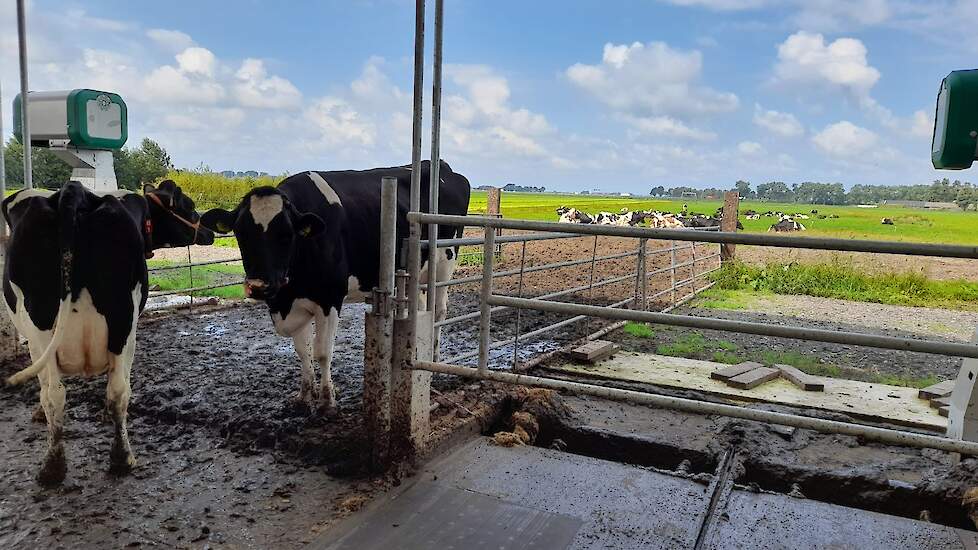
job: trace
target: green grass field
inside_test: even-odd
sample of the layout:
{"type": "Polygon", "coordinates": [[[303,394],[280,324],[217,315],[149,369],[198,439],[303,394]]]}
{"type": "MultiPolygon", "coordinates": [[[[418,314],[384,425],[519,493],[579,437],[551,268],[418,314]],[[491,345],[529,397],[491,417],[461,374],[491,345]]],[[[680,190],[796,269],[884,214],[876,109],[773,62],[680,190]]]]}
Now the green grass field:
{"type": "MultiPolygon", "coordinates": [[[[838,218],[798,220],[808,229],[800,235],[957,244],[978,244],[978,213],[962,211],[936,211],[898,207],[876,208],[860,208],[853,206],[833,206],[745,201],[741,203],[741,212],[751,209],[761,212],[772,211],[808,214],[812,208],[825,215],[836,214],[838,218]],[[884,225],[880,223],[883,217],[893,218],[894,226],[884,225]]],[[[502,193],[501,211],[504,217],[548,221],[558,220],[555,209],[560,206],[574,207],[593,214],[602,211],[617,212],[622,208],[633,210],[656,209],[662,211],[679,212],[685,202],[691,212],[711,214],[722,205],[722,201],[645,199],[637,197],[597,197],[567,194],[502,193]]],[[[748,220],[741,216],[744,230],[750,232],[765,232],[776,220],[767,216],[757,220],[748,220]]],[[[473,191],[468,212],[475,214],[486,212],[486,192],[473,191]]]]}

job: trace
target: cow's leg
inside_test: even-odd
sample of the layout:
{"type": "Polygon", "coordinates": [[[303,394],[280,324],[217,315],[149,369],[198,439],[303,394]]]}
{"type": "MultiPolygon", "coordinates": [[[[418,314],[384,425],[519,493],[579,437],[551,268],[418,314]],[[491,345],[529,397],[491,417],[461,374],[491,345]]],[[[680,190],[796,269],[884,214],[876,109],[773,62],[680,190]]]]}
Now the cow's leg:
{"type": "MultiPolygon", "coordinates": [[[[41,357],[45,348],[39,347],[38,338],[34,338],[28,341],[29,353],[33,364],[41,357]]],[[[39,401],[32,414],[31,422],[42,423],[46,423],[46,417],[41,399],[39,397],[39,401]]],[[[44,383],[44,378],[47,374],[43,371],[38,374],[39,382],[39,387],[43,389],[44,383]]]]}
{"type": "Polygon", "coordinates": [[[301,367],[301,373],[300,390],[296,398],[297,401],[306,403],[311,407],[315,405],[315,373],[312,364],[312,354],[313,324],[311,319],[292,334],[295,349],[300,359],[301,367]]]}
{"type": "Polygon", "coordinates": [[[136,460],[132,452],[127,429],[127,413],[131,395],[131,370],[134,354],[134,334],[130,337],[131,341],[123,351],[122,355],[112,357],[106,392],[106,409],[111,413],[114,424],[114,437],[110,453],[110,471],[117,475],[127,475],[136,464],[136,460]]]}
{"type": "Polygon", "coordinates": [[[46,367],[39,376],[41,383],[41,402],[47,421],[49,434],[48,439],[48,449],[41,469],[37,477],[38,481],[43,484],[58,484],[64,480],[66,472],[66,461],[63,443],[64,411],[66,399],[66,391],[61,379],[61,372],[55,363],[46,367]]]}
{"type": "MultiPolygon", "coordinates": [[[[444,248],[438,262],[437,277],[437,282],[443,282],[451,280],[457,265],[458,248],[444,248]]],[[[444,320],[447,315],[447,311],[448,293],[449,287],[443,286],[436,289],[434,317],[436,322],[444,320]]],[[[436,327],[434,333],[434,349],[433,360],[439,361],[441,327],[436,327]]]]}
{"type": "Polygon", "coordinates": [[[315,356],[320,366],[321,371],[320,402],[320,407],[328,411],[336,411],[336,394],[331,375],[331,364],[339,318],[339,313],[337,309],[331,307],[327,313],[320,310],[316,316],[316,334],[314,348],[315,356]]]}

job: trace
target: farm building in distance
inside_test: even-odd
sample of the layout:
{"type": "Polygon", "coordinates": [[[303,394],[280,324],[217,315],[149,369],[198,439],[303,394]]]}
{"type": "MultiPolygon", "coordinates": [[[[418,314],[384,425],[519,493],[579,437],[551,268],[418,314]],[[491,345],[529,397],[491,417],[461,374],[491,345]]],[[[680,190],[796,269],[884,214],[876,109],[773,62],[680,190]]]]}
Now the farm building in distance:
{"type": "Polygon", "coordinates": [[[884,200],[881,205],[888,206],[895,206],[915,208],[920,208],[944,210],[959,210],[960,206],[953,202],[936,202],[924,201],[902,200],[884,200]]]}

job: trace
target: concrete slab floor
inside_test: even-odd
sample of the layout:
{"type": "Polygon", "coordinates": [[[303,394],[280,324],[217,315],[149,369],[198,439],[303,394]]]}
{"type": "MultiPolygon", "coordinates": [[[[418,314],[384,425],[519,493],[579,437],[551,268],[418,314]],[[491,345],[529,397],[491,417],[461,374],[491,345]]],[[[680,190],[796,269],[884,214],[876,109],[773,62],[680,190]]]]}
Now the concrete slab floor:
{"type": "Polygon", "coordinates": [[[502,448],[494,445],[486,438],[478,438],[426,466],[416,482],[347,519],[312,546],[332,550],[351,549],[490,548],[501,549],[694,548],[699,537],[703,548],[814,548],[959,549],[976,542],[973,533],[917,521],[785,496],[733,491],[723,498],[714,514],[707,514],[713,492],[705,484],[647,469],[535,447],[502,448]]]}

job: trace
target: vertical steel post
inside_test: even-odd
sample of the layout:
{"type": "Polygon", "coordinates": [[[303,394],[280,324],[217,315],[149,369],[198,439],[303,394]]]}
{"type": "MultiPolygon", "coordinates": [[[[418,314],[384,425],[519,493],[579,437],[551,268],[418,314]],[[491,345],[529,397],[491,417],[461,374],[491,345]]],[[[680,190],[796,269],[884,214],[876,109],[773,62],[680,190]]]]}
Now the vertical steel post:
{"type": "Polygon", "coordinates": [[[670,272],[671,306],[676,306],[678,295],[676,285],[676,264],[677,266],[676,258],[676,241],[670,241],[670,263],[671,267],[670,272]]]}
{"type": "MultiPolygon", "coordinates": [[[[391,436],[391,452],[400,458],[411,459],[423,446],[428,423],[428,412],[425,408],[425,401],[430,399],[429,386],[431,375],[412,370],[413,364],[420,357],[429,355],[418,349],[419,326],[421,318],[427,318],[419,313],[421,249],[420,245],[421,223],[410,222],[407,256],[407,319],[396,321],[394,328],[394,346],[391,364],[392,391],[391,436]]],[[[425,0],[415,0],[416,9],[415,20],[412,145],[412,170],[409,208],[411,212],[420,212],[421,183],[424,45],[425,0]]]]}
{"type": "MultiPolygon", "coordinates": [[[[518,308],[517,311],[515,335],[513,345],[513,355],[512,370],[516,371],[517,367],[520,335],[521,327],[522,308],[518,308]]],[[[520,269],[518,283],[518,296],[523,297],[524,276],[526,253],[526,247],[527,241],[522,241],[522,247],[520,269]]]]}
{"type": "MultiPolygon", "coordinates": [[[[593,305],[593,288],[595,276],[596,258],[598,239],[598,235],[595,235],[593,244],[592,255],[590,266],[590,270],[588,290],[588,301],[587,305],[593,305]]],[[[590,317],[585,317],[585,335],[590,334],[590,317]]]]}
{"type": "MultiPolygon", "coordinates": [[[[431,151],[431,161],[429,189],[429,213],[439,213],[440,159],[440,133],[442,78],[443,7],[443,0],[435,0],[434,40],[432,95],[431,151]]],[[[428,275],[427,310],[433,313],[431,317],[433,324],[437,319],[437,299],[438,291],[436,287],[438,268],[438,249],[437,245],[438,223],[428,224],[428,256],[427,269],[428,275]]],[[[437,333],[438,329],[432,326],[433,335],[432,345],[437,346],[438,342],[437,333]]],[[[433,360],[438,361],[438,349],[432,349],[433,360]]]]}
{"type": "Polygon", "coordinates": [[[21,98],[21,110],[23,149],[24,185],[25,189],[33,188],[32,173],[31,142],[31,136],[28,112],[28,94],[29,90],[28,79],[28,62],[26,36],[26,9],[24,0],[17,0],[17,13],[21,98]]]}
{"type": "Polygon", "coordinates": [[[387,468],[390,448],[393,340],[395,310],[396,306],[394,301],[397,210],[397,179],[392,177],[382,177],[379,273],[378,286],[373,290],[372,307],[365,320],[366,338],[364,349],[364,373],[363,406],[370,453],[371,470],[381,471],[387,468]]]}
{"type": "MultiPolygon", "coordinates": [[[[413,100],[412,149],[412,165],[410,211],[420,212],[422,144],[423,89],[425,0],[416,0],[413,100]]],[[[407,339],[413,347],[419,306],[420,280],[420,223],[411,222],[409,228],[408,257],[408,273],[409,277],[407,293],[409,302],[408,311],[411,329],[407,339]]]]}
{"type": "Polygon", "coordinates": [[[647,307],[647,256],[646,249],[647,239],[639,239],[639,246],[637,258],[637,269],[636,278],[635,299],[636,303],[640,304],[640,309],[644,311],[647,307]]]}
{"type": "Polygon", "coordinates": [[[480,303],[480,320],[478,369],[483,372],[487,371],[490,348],[490,313],[491,307],[488,301],[493,289],[493,281],[492,277],[494,261],[495,239],[495,229],[487,226],[484,232],[483,257],[483,267],[480,303]]]}
{"type": "MultiPolygon", "coordinates": [[[[6,197],[6,187],[5,144],[3,140],[4,133],[3,128],[3,100],[2,85],[0,85],[0,202],[6,197]]],[[[3,248],[5,245],[5,239],[7,232],[6,220],[0,217],[0,264],[2,264],[2,258],[5,252],[3,248]]]]}

